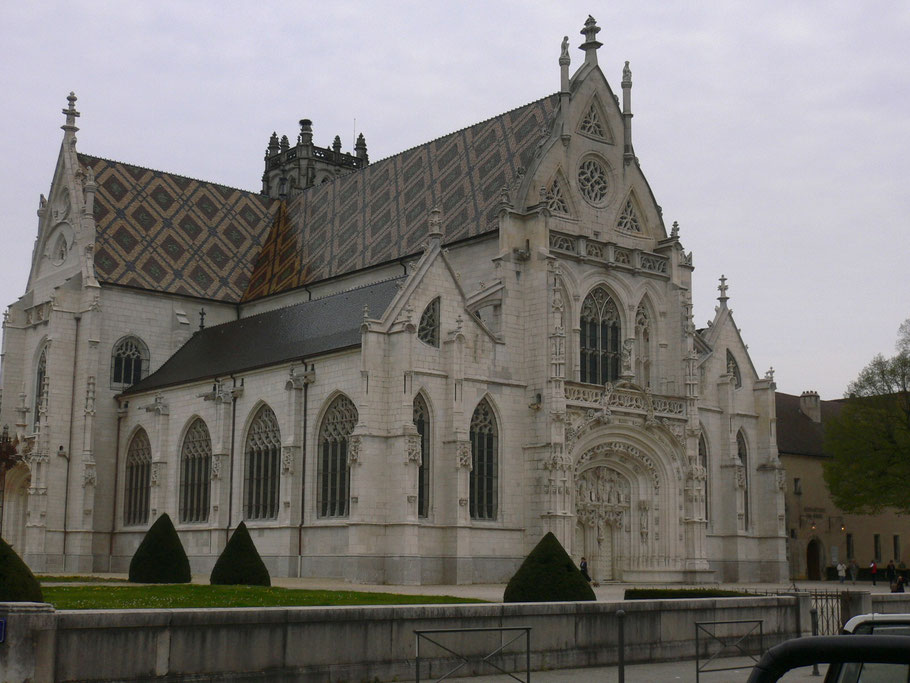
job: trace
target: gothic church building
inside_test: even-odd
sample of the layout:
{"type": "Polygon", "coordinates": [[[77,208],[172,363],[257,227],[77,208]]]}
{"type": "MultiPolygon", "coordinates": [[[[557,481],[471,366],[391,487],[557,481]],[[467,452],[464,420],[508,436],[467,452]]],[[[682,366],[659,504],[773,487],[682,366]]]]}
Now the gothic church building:
{"type": "Polygon", "coordinates": [[[312,123],[304,119],[296,136],[271,136],[258,194],[93,156],[77,150],[75,95],[69,97],[62,145],[47,199],[42,195],[31,271],[24,295],[9,307],[3,322],[2,413],[13,455],[2,469],[2,533],[35,571],[124,571],[147,528],[164,512],[173,519],[195,572],[208,573],[232,530],[243,520],[273,575],[336,577],[355,582],[415,584],[504,582],[545,532],[553,531],[576,560],[585,555],[595,579],[642,582],[775,581],[787,578],[782,471],[776,448],[774,377],[758,376],[729,309],[724,281],[712,323],[697,330],[691,312],[692,253],[684,251],[675,223],[668,231],[632,144],[632,76],[626,62],[617,98],[598,64],[598,27],[590,17],[583,28],[582,63],[571,75],[568,40],[563,41],[558,92],[384,160],[370,162],[362,135],[351,153],[314,145],[312,123]]]}

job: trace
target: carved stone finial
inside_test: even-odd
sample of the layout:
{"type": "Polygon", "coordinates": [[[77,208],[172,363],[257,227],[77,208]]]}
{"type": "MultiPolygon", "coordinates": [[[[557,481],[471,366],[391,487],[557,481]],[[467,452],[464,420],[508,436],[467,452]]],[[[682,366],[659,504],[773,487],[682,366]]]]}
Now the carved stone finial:
{"type": "Polygon", "coordinates": [[[276,132],[273,131],[272,135],[271,135],[267,149],[267,153],[270,155],[278,152],[280,148],[279,139],[276,132]]]}
{"type": "Polygon", "coordinates": [[[726,294],[728,287],[725,276],[722,274],[720,278],[720,283],[718,287],[720,294],[718,299],[723,306],[726,306],[726,303],[729,298],[726,294]]]}
{"type": "Polygon", "coordinates": [[[367,145],[364,135],[361,132],[356,139],[355,148],[355,154],[357,158],[362,159],[366,163],[368,162],[367,145]]]}
{"type": "Polygon", "coordinates": [[[774,376],[775,372],[773,366],[772,366],[766,371],[765,375],[765,379],[767,379],[773,382],[774,380],[774,376]]]}
{"type": "Polygon", "coordinates": [[[679,225],[677,221],[674,221],[672,225],[671,234],[671,238],[676,240],[679,236],[679,225]]]}
{"type": "Polygon", "coordinates": [[[622,71],[622,85],[625,86],[625,85],[632,86],[632,75],[629,61],[625,61],[624,67],[622,71]]]}
{"type": "Polygon", "coordinates": [[[200,322],[199,323],[199,330],[201,331],[205,329],[205,319],[206,313],[204,308],[200,308],[199,313],[200,322]]]}
{"type": "Polygon", "coordinates": [[[80,113],[75,108],[75,103],[78,99],[72,90],[67,97],[68,107],[61,112],[66,116],[66,122],[62,129],[67,132],[75,132],[79,130],[75,125],[75,118],[79,117],[80,113]]]}
{"type": "Polygon", "coordinates": [[[442,226],[442,212],[439,206],[437,205],[430,211],[430,215],[428,221],[428,234],[431,239],[441,240],[443,235],[442,226]]]}
{"type": "Polygon", "coordinates": [[[341,152],[341,148],[342,146],[340,136],[336,135],[332,144],[332,149],[336,154],[341,152]]]}
{"type": "Polygon", "coordinates": [[[568,36],[564,36],[561,45],[560,64],[563,64],[564,60],[568,66],[570,59],[568,48],[569,44],[569,40],[568,36]]]}
{"type": "Polygon", "coordinates": [[[369,306],[365,304],[363,307],[363,320],[366,321],[369,317],[369,306]]]}
{"type": "Polygon", "coordinates": [[[585,22],[584,27],[580,32],[585,38],[585,42],[578,48],[586,52],[586,61],[592,61],[596,64],[596,50],[603,44],[596,40],[596,35],[601,29],[596,25],[596,21],[590,14],[585,22]]]}

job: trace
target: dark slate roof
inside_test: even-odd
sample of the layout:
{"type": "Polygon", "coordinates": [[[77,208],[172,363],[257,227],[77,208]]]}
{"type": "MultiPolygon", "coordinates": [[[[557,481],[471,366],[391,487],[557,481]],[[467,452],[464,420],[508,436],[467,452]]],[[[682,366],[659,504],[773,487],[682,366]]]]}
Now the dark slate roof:
{"type": "Polygon", "coordinates": [[[821,401],[821,423],[814,422],[800,411],[800,396],[776,392],[777,442],[779,454],[826,456],[823,446],[825,422],[840,413],[844,405],[842,400],[821,401]]]}
{"type": "Polygon", "coordinates": [[[529,168],[546,125],[558,106],[558,96],[552,95],[383,160],[329,182],[309,188],[290,201],[286,221],[276,221],[254,269],[243,300],[250,300],[298,287],[306,283],[367,267],[417,252],[426,237],[429,211],[438,204],[442,210],[444,241],[448,243],[495,230],[497,207],[502,187],[511,185],[520,168],[529,168]]]}
{"type": "Polygon", "coordinates": [[[359,345],[361,341],[361,328],[365,305],[371,318],[380,317],[393,299],[403,278],[396,278],[306,302],[207,328],[198,332],[156,371],[124,392],[130,394],[231,374],[305,358],[336,350],[359,345]]]}
{"type": "Polygon", "coordinates": [[[247,287],[250,274],[267,236],[279,202],[251,192],[79,153],[80,164],[93,170],[97,187],[94,203],[94,214],[97,230],[94,258],[96,276],[102,282],[237,303],[247,287]]]}

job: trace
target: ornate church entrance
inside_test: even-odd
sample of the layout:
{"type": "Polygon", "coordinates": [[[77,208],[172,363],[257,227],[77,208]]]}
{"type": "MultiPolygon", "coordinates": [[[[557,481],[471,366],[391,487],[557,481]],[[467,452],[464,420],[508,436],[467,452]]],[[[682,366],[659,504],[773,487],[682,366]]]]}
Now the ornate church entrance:
{"type": "Polygon", "coordinates": [[[621,554],[618,539],[623,530],[623,521],[628,515],[630,496],[630,483],[615,470],[602,466],[594,466],[580,473],[576,482],[576,509],[577,521],[575,543],[575,555],[587,557],[591,578],[597,581],[607,581],[621,578],[616,571],[621,554]]]}

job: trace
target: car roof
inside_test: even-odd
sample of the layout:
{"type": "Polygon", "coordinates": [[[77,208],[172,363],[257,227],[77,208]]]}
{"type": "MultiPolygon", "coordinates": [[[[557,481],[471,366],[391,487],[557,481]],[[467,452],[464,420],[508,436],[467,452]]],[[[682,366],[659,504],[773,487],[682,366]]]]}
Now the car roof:
{"type": "Polygon", "coordinates": [[[899,624],[905,624],[910,625],[910,614],[904,613],[887,614],[879,613],[873,613],[854,616],[848,620],[842,629],[848,633],[853,633],[860,624],[873,622],[876,623],[899,624]]]}

